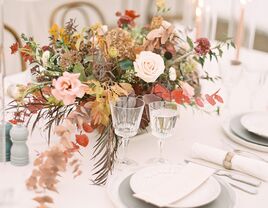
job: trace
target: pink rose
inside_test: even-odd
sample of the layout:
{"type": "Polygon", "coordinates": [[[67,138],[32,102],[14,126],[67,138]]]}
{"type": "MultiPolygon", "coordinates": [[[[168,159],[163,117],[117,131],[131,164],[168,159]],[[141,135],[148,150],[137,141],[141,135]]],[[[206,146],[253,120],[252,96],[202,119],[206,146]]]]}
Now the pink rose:
{"type": "Polygon", "coordinates": [[[190,97],[190,98],[194,96],[195,92],[194,88],[192,86],[185,82],[181,82],[180,85],[182,89],[184,94],[189,97],[190,97]]]}
{"type": "Polygon", "coordinates": [[[80,80],[78,79],[80,75],[79,73],[73,74],[66,72],[64,72],[63,75],[56,80],[54,79],[52,84],[54,87],[55,88],[51,90],[53,96],[58,100],[63,101],[64,104],[66,105],[73,104],[75,101],[76,97],[82,98],[84,96],[85,92],[88,87],[80,82],[80,80]]]}

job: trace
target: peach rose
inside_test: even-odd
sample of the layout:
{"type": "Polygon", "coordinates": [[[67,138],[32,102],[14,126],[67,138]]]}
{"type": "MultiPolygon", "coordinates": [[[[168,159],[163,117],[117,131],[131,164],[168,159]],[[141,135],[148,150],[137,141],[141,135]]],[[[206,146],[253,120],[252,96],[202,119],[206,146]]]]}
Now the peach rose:
{"type": "Polygon", "coordinates": [[[153,82],[155,82],[158,77],[164,72],[165,67],[163,58],[158,54],[154,53],[150,51],[142,51],[138,56],[135,61],[134,64],[134,68],[137,76],[143,80],[148,83],[153,82]]]}
{"type": "Polygon", "coordinates": [[[192,97],[194,96],[195,92],[194,88],[186,82],[181,82],[180,84],[183,91],[185,95],[186,95],[191,98],[192,97]]]}
{"type": "Polygon", "coordinates": [[[55,88],[51,90],[53,96],[58,100],[63,101],[64,104],[66,105],[73,104],[75,101],[76,97],[82,98],[84,95],[88,87],[80,82],[80,80],[78,79],[80,75],[79,73],[73,74],[66,72],[64,72],[63,75],[56,80],[57,79],[54,79],[52,84],[54,87],[55,88]]]}

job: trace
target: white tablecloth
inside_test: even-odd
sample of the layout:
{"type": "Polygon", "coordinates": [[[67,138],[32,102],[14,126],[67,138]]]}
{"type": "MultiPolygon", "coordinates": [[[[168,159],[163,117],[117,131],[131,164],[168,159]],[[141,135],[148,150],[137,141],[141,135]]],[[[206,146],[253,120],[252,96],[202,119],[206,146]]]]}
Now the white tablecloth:
{"type": "MultiPolygon", "coordinates": [[[[177,163],[182,163],[185,158],[190,157],[190,149],[194,142],[198,142],[220,148],[228,149],[226,142],[236,145],[226,138],[221,128],[221,117],[214,115],[208,115],[200,111],[193,113],[191,108],[185,109],[182,108],[181,115],[176,127],[176,134],[171,138],[166,140],[164,151],[165,156],[171,161],[177,163]]],[[[75,207],[84,208],[112,208],[113,205],[109,199],[104,187],[90,185],[90,181],[92,166],[92,161],[90,161],[92,150],[96,137],[90,135],[90,146],[82,151],[83,157],[78,156],[82,162],[82,168],[83,174],[74,181],[70,170],[60,179],[58,186],[59,194],[53,194],[55,205],[50,207],[65,208],[71,208],[75,207]]],[[[29,208],[34,207],[35,203],[31,200],[35,194],[26,190],[25,185],[25,180],[30,174],[32,170],[32,163],[24,167],[13,167],[8,163],[4,165],[0,164],[0,180],[1,187],[15,186],[16,194],[15,192],[16,199],[13,205],[8,205],[7,208],[29,208]]],[[[158,151],[156,139],[149,132],[131,139],[129,147],[129,157],[134,159],[141,164],[144,164],[146,160],[157,155],[158,151]]],[[[236,208],[253,208],[251,207],[265,208],[268,203],[267,192],[268,194],[268,184],[262,184],[257,195],[250,195],[235,189],[237,199],[236,208]]],[[[42,151],[47,147],[45,139],[41,138],[39,132],[34,132],[27,142],[30,148],[31,163],[34,160],[36,153],[42,151]]],[[[251,64],[263,66],[267,66],[268,58],[267,54],[251,51],[242,50],[242,60],[247,61],[249,66],[251,64]]],[[[237,86],[236,93],[233,103],[236,108],[247,110],[248,106],[245,103],[248,98],[247,93],[243,86],[243,81],[241,85],[237,86]]],[[[207,67],[217,69],[215,63],[207,67]]],[[[226,61],[229,53],[231,57],[233,52],[228,52],[225,58],[226,61]]],[[[268,154],[258,153],[263,156],[268,158],[268,154]]],[[[206,86],[204,90],[212,90],[206,86]]],[[[53,138],[52,141],[57,141],[57,138],[53,138]]]]}

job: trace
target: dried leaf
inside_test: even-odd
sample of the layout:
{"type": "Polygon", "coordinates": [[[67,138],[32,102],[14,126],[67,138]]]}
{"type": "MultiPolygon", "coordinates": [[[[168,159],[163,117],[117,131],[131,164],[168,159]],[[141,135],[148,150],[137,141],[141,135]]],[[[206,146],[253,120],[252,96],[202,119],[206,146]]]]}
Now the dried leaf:
{"type": "Polygon", "coordinates": [[[35,201],[36,201],[41,204],[50,203],[54,203],[53,199],[49,196],[39,196],[41,197],[36,197],[32,199],[35,201]]]}

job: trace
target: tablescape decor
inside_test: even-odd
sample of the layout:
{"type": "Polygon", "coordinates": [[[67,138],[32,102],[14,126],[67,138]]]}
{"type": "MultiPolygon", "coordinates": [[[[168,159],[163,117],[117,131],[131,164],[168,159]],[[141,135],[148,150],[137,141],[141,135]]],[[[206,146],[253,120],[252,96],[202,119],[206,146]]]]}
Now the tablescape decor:
{"type": "Polygon", "coordinates": [[[227,169],[230,169],[242,172],[260,179],[264,181],[268,181],[268,167],[267,163],[255,159],[249,158],[239,155],[232,153],[232,157],[228,159],[229,155],[229,152],[209,146],[201,144],[195,143],[192,148],[192,157],[197,159],[201,159],[207,161],[220,165],[227,169]]]}
{"type": "Polygon", "coordinates": [[[267,131],[268,116],[267,112],[254,112],[243,115],[240,120],[240,121],[243,127],[249,131],[250,132],[260,136],[268,139],[268,129],[267,131]]]}
{"type": "Polygon", "coordinates": [[[10,135],[12,139],[13,144],[11,150],[11,164],[15,166],[24,166],[28,164],[29,162],[29,151],[26,142],[28,138],[28,130],[25,126],[21,125],[14,125],[11,130],[10,133],[10,135]]]}
{"type": "MultiPolygon", "coordinates": [[[[10,136],[10,131],[12,127],[13,126],[9,123],[6,123],[3,128],[3,125],[0,124],[0,131],[2,131],[2,129],[6,129],[5,130],[5,159],[6,161],[10,161],[10,156],[11,152],[12,142],[10,136]]],[[[2,154],[0,154],[0,161],[4,161],[4,158],[2,158],[2,154]]]]}
{"type": "MultiPolygon", "coordinates": [[[[206,105],[218,106],[215,104],[224,102],[217,91],[211,94],[193,94],[194,87],[198,85],[198,79],[215,80],[204,71],[197,79],[197,70],[199,63],[203,66],[206,59],[216,59],[221,56],[225,47],[233,46],[231,38],[212,46],[207,38],[200,38],[196,40],[192,40],[168,22],[164,20],[162,16],[164,12],[168,11],[164,2],[157,1],[157,13],[149,25],[139,27],[134,22],[139,16],[134,10],[127,10],[123,13],[117,12],[118,22],[118,27],[110,29],[105,25],[97,24],[85,27],[82,31],[77,31],[75,21],[71,20],[62,28],[54,24],[50,30],[50,40],[48,45],[42,47],[31,38],[21,35],[25,44],[21,49],[16,42],[11,47],[11,53],[19,52],[23,57],[25,62],[29,62],[35,81],[25,86],[20,86],[20,92],[16,100],[10,103],[10,108],[17,109],[11,122],[16,123],[30,123],[31,117],[33,120],[32,128],[36,127],[41,117],[47,120],[45,126],[49,134],[54,132],[60,139],[58,144],[52,146],[41,156],[36,159],[36,167],[27,186],[34,190],[38,189],[39,174],[43,175],[43,166],[47,159],[54,161],[52,154],[56,152],[60,155],[64,153],[69,156],[63,157],[68,161],[63,163],[64,168],[80,149],[90,144],[88,134],[94,130],[101,133],[95,144],[93,158],[96,162],[93,171],[93,182],[98,185],[105,184],[109,174],[113,169],[119,139],[114,130],[109,102],[114,101],[123,96],[142,96],[149,94],[164,100],[186,106],[190,106],[202,109],[206,105]]],[[[62,169],[53,171],[53,184],[42,183],[41,188],[50,189],[55,187],[55,173],[66,169],[62,169]]],[[[149,122],[148,117],[144,114],[140,127],[147,127],[149,122]]]]}
{"type": "Polygon", "coordinates": [[[179,105],[173,102],[163,101],[155,101],[157,102],[153,102],[149,103],[150,127],[151,125],[152,135],[155,136],[158,140],[159,152],[159,156],[156,158],[151,159],[147,162],[152,163],[166,163],[169,161],[163,157],[163,148],[165,140],[173,135],[175,128],[177,119],[179,115],[179,105]]]}
{"type": "MultiPolygon", "coordinates": [[[[110,199],[115,207],[120,208],[132,207],[147,208],[154,208],[158,207],[141,200],[137,199],[138,198],[133,197],[134,192],[132,190],[130,186],[130,181],[132,177],[133,173],[124,174],[120,175],[112,176],[108,182],[107,187],[107,192],[110,199]]],[[[219,182],[220,186],[220,195],[213,201],[206,205],[202,206],[204,208],[232,208],[235,206],[236,196],[235,192],[230,186],[230,185],[220,178],[216,176],[214,178],[219,182]]],[[[197,197],[201,195],[197,195],[196,199],[201,200],[202,197],[197,197]]],[[[189,195],[189,199],[195,195],[193,194],[189,195]]],[[[165,164],[160,166],[166,166],[165,164]]],[[[187,208],[186,206],[182,208],[187,208]]],[[[208,189],[207,190],[209,193],[208,189]]]]}
{"type": "Polygon", "coordinates": [[[144,168],[133,174],[130,180],[130,187],[134,193],[133,196],[134,197],[159,207],[199,207],[214,201],[219,195],[221,191],[220,185],[215,178],[211,177],[214,171],[213,169],[195,164],[189,164],[184,166],[172,165],[160,165],[144,168]]]}
{"type": "Polygon", "coordinates": [[[127,149],[129,141],[129,139],[137,134],[140,124],[145,104],[143,100],[139,98],[129,96],[127,97],[121,97],[114,101],[110,101],[110,106],[112,118],[113,127],[116,135],[122,137],[123,156],[119,161],[118,159],[119,166],[118,168],[124,169],[124,168],[133,166],[137,166],[137,162],[128,158],[127,157],[127,149]]]}

